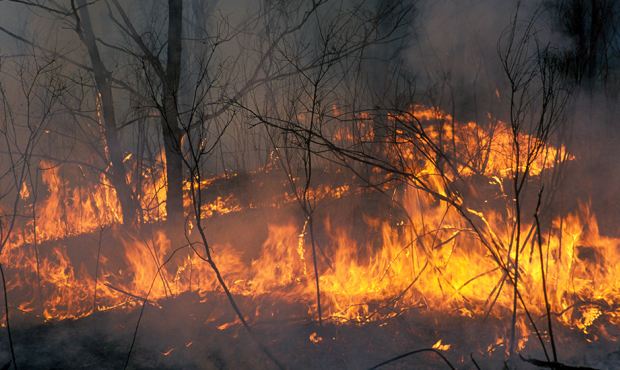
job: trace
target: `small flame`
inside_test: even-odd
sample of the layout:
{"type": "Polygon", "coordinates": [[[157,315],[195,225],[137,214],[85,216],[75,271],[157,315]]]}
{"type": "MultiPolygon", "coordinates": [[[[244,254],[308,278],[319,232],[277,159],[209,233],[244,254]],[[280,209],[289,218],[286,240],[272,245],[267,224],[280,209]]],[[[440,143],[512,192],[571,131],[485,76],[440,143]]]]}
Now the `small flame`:
{"type": "Polygon", "coordinates": [[[323,339],[319,334],[318,336],[317,332],[312,332],[309,337],[309,339],[312,343],[317,344],[321,343],[323,340],[323,339]]]}
{"type": "Polygon", "coordinates": [[[442,344],[442,340],[440,339],[434,344],[433,344],[432,348],[441,351],[448,351],[451,347],[451,345],[449,344],[442,344]]]}
{"type": "Polygon", "coordinates": [[[27,185],[25,181],[22,184],[19,195],[22,200],[27,200],[30,196],[30,192],[27,185]]]}

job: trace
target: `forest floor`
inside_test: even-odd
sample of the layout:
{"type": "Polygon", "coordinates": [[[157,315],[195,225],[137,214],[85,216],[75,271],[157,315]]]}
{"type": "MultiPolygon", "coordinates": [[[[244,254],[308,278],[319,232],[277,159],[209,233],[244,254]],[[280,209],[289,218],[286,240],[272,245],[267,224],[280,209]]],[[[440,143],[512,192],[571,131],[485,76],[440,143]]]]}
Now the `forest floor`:
{"type": "MultiPolygon", "coordinates": [[[[413,309],[399,316],[362,325],[325,323],[320,327],[304,315],[305,307],[287,304],[282,305],[265,298],[261,305],[279,305],[279,315],[290,319],[270,320],[263,317],[250,322],[257,338],[289,369],[365,369],[398,355],[421,348],[429,348],[440,339],[451,348],[442,352],[457,369],[476,369],[472,359],[484,369],[497,369],[503,367],[504,347],[487,347],[495,339],[492,327],[502,327],[503,323],[491,318],[485,320],[433,314],[426,310],[413,309]]],[[[241,325],[235,322],[233,313],[223,295],[214,294],[201,298],[193,294],[185,294],[159,302],[157,306],[147,305],[142,316],[128,368],[141,369],[269,369],[274,367],[241,325]]],[[[100,312],[78,320],[39,323],[23,318],[13,328],[16,357],[21,369],[119,369],[124,367],[141,310],[137,308],[132,310],[115,310],[100,312]]],[[[620,369],[620,352],[616,343],[603,341],[589,342],[580,334],[560,327],[557,333],[560,360],[564,363],[601,369],[620,369]]],[[[429,352],[407,357],[383,368],[389,369],[439,369],[448,367],[436,354],[429,352]]],[[[524,357],[543,358],[536,339],[532,337],[522,352],[524,357]]],[[[1,340],[0,360],[6,362],[9,357],[7,340],[4,334],[1,340]]],[[[258,302],[254,300],[238,297],[243,311],[252,310],[258,302]]],[[[537,367],[518,360],[511,364],[511,368],[533,369],[537,367]]]]}
{"type": "MultiPolygon", "coordinates": [[[[12,309],[13,339],[18,366],[23,369],[123,369],[135,334],[135,341],[127,368],[140,369],[269,369],[275,366],[237,320],[224,293],[213,292],[203,296],[192,293],[185,293],[142,306],[138,304],[95,313],[81,319],[45,322],[39,317],[12,309]]],[[[246,313],[255,336],[287,369],[366,369],[399,355],[416,350],[430,348],[440,340],[444,348],[441,352],[456,368],[463,369],[496,369],[503,368],[506,350],[497,340],[508,333],[509,319],[470,317],[434,311],[426,307],[413,307],[395,316],[361,324],[356,322],[338,323],[328,320],[321,326],[308,315],[308,302],[284,302],[275,297],[255,297],[235,296],[242,312],[246,313]]],[[[282,193],[282,182],[275,183],[267,176],[248,178],[239,177],[213,184],[212,197],[230,194],[245,194],[237,201],[245,211],[214,217],[207,222],[207,230],[214,244],[244,245],[244,259],[251,260],[260,252],[260,245],[267,236],[267,224],[289,221],[301,224],[297,205],[292,203],[275,211],[257,202],[282,193]]],[[[620,328],[607,324],[604,335],[597,335],[596,329],[588,335],[562,326],[558,323],[555,327],[559,361],[572,366],[587,366],[600,369],[620,369],[620,350],[614,338],[620,338],[620,328]]],[[[360,213],[386,218],[397,217],[382,201],[384,196],[364,193],[338,199],[333,199],[318,211],[318,218],[323,211],[335,220],[340,219],[361,223],[360,213]]],[[[98,232],[62,241],[70,249],[69,254],[91,267],[95,265],[98,232]]],[[[424,352],[401,359],[381,368],[390,369],[433,369],[450,368],[435,352],[424,352]]],[[[532,332],[520,354],[527,358],[545,359],[538,340],[532,332]]],[[[8,340],[5,326],[0,331],[0,369],[10,358],[8,340]]],[[[517,358],[509,364],[511,369],[532,369],[538,368],[517,358]]],[[[114,247],[114,238],[103,236],[105,247],[114,247]]],[[[47,247],[41,244],[42,256],[47,247]]]]}

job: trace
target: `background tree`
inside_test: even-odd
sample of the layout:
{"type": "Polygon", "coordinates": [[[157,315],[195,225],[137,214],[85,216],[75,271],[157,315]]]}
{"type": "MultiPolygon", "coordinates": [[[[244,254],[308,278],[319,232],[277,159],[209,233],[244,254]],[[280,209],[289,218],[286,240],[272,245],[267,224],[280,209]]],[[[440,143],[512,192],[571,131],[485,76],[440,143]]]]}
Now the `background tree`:
{"type": "Polygon", "coordinates": [[[124,222],[130,224],[137,221],[137,213],[139,206],[134,192],[128,182],[129,178],[123,161],[124,157],[124,150],[120,143],[112,85],[110,78],[111,74],[107,69],[101,57],[91,21],[88,5],[85,0],[76,0],[72,5],[73,14],[75,18],[75,30],[88,52],[95,82],[97,107],[101,112],[102,129],[106,147],[105,154],[110,164],[110,179],[116,190],[122,209],[124,222]]]}
{"type": "Polygon", "coordinates": [[[558,58],[564,72],[567,76],[578,84],[585,84],[590,90],[599,84],[605,87],[610,83],[617,83],[618,75],[618,62],[620,43],[617,24],[620,20],[620,6],[617,1],[609,0],[556,0],[546,2],[551,10],[551,18],[560,34],[569,40],[568,45],[559,47],[559,53],[558,58]]]}
{"type": "MultiPolygon", "coordinates": [[[[41,142],[49,124],[58,113],[58,107],[61,96],[66,92],[61,77],[61,67],[54,61],[29,61],[25,58],[11,58],[7,63],[4,59],[0,65],[0,73],[5,77],[5,73],[10,73],[19,78],[0,79],[0,139],[3,148],[0,152],[0,274],[3,289],[4,319],[8,335],[13,368],[17,369],[17,365],[11,329],[7,283],[12,277],[6,275],[3,265],[7,264],[7,247],[15,236],[14,232],[17,226],[24,223],[25,216],[22,209],[35,190],[27,185],[32,183],[32,177],[38,174],[31,166],[31,160],[41,142]],[[22,109],[15,109],[15,96],[10,95],[6,85],[17,84],[22,94],[21,99],[26,102],[22,109]]],[[[9,369],[11,363],[4,366],[9,369]]],[[[39,262],[37,258],[37,270],[39,262]]]]}

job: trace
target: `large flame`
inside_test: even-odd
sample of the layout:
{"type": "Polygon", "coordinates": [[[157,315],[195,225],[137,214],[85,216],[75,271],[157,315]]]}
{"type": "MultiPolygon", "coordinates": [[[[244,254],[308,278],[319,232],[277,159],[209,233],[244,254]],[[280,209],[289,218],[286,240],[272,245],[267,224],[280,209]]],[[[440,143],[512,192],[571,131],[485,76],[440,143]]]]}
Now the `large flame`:
{"type": "MultiPolygon", "coordinates": [[[[413,306],[470,317],[492,314],[501,318],[512,310],[513,292],[506,277],[511,272],[516,248],[509,249],[516,237],[511,226],[515,216],[503,184],[517,171],[529,171],[530,176],[539,176],[562,160],[575,159],[562,147],[546,146],[534,159],[522,158],[522,167],[515,169],[512,132],[507,124],[490,118],[485,127],[472,122],[460,123],[439,110],[414,107],[409,115],[388,115],[387,122],[405,122],[412,117],[425,124],[425,136],[452,149],[456,172],[441,174],[453,182],[481,175],[486,191],[475,186],[469,189],[474,201],[458,198],[456,203],[438,200],[437,194],[447,195],[445,177],[438,176],[436,163],[421,161],[397,127],[396,155],[411,160],[411,166],[436,194],[411,186],[395,188],[397,205],[404,211],[398,220],[363,217],[368,235],[379,235],[378,241],[360,240],[346,224],[328,218],[312,221],[325,231],[327,243],[320,244],[319,281],[324,316],[336,322],[364,322],[393,316],[413,306]],[[494,253],[481,239],[480,232],[494,243],[494,253]]],[[[3,263],[19,272],[20,279],[11,281],[10,288],[30,296],[18,305],[23,312],[38,311],[48,320],[75,318],[119,306],[130,307],[145,300],[153,302],[191,290],[203,295],[221,290],[210,268],[201,258],[201,251],[174,246],[163,231],[153,231],[149,237],[118,231],[116,252],[109,255],[110,246],[98,246],[96,269],[72,263],[62,240],[73,235],[100,235],[103,228],[123,222],[115,191],[103,174],[97,183],[77,187],[61,176],[59,165],[49,162],[40,162],[48,195],[32,205],[32,192],[25,184],[19,193],[35,215],[14,234],[2,255],[3,263]],[[33,252],[43,241],[50,250],[41,258],[33,252]]],[[[532,218],[524,218],[519,239],[526,242],[520,246],[519,291],[529,312],[544,316],[545,303],[540,254],[542,249],[549,305],[562,323],[587,333],[603,316],[613,324],[620,324],[620,239],[600,235],[596,218],[586,202],[570,214],[556,217],[538,245],[532,218]]],[[[268,296],[307,304],[309,315],[316,317],[316,291],[307,221],[271,224],[259,255],[251,261],[245,261],[238,246],[213,245],[215,258],[233,294],[253,297],[268,296]]],[[[165,220],[165,164],[162,157],[157,166],[143,173],[142,188],[138,191],[145,223],[165,220]]],[[[204,218],[244,210],[233,194],[203,205],[204,218]]],[[[314,200],[361,196],[352,186],[323,184],[312,189],[314,200]]],[[[365,141],[376,137],[366,115],[362,117],[365,141]]],[[[336,131],[336,140],[354,140],[347,127],[336,131]]],[[[524,318],[519,316],[520,335],[526,339],[530,332],[524,318]]],[[[296,198],[286,193],[272,204],[294,203],[296,198]]],[[[530,144],[537,139],[522,133],[518,140],[530,144]]],[[[214,178],[199,184],[207,190],[214,178]]]]}

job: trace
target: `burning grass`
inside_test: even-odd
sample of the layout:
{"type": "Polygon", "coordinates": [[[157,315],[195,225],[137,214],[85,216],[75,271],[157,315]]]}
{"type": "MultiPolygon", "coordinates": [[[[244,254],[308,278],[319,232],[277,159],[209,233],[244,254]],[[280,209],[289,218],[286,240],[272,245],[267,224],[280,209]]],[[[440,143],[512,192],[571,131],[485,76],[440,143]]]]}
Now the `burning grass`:
{"type": "MultiPolygon", "coordinates": [[[[531,218],[514,228],[515,215],[508,186],[515,172],[526,171],[535,181],[573,158],[564,147],[543,146],[534,157],[515,158],[511,149],[514,145],[506,124],[490,118],[487,126],[456,122],[444,113],[415,107],[412,114],[425,125],[424,145],[452,147],[452,168],[440,174],[435,159],[421,158],[405,134],[409,115],[389,115],[387,121],[397,126],[385,158],[405,162],[408,170],[427,185],[425,189],[388,180],[381,181],[379,193],[339,169],[324,170],[330,177],[310,189],[310,198],[321,206],[314,216],[323,317],[329,321],[326,327],[314,328],[318,309],[307,223],[295,210],[297,198],[286,190],[285,177],[276,166],[248,175],[222,176],[200,182],[201,190],[210,196],[202,208],[215,260],[231,293],[244,303],[244,312],[253,326],[274,320],[285,328],[261,330],[261,336],[286,360],[286,347],[328,350],[316,365],[359,367],[379,359],[378,355],[363,356],[365,363],[354,359],[356,351],[396,353],[414,341],[433,344],[459,364],[470,363],[462,354],[469,352],[496,362],[507,350],[509,319],[514,303],[512,283],[517,274],[521,314],[517,318],[518,351],[539,354],[538,341],[549,336],[545,328],[547,302],[558,330],[558,345],[577,342],[586,349],[592,343],[616,343],[620,316],[620,239],[599,234],[597,220],[585,199],[569,213],[548,217],[550,227],[541,230],[531,218]],[[486,324],[485,335],[458,339],[445,325],[462,325],[472,334],[486,324]],[[300,329],[299,322],[312,326],[314,331],[300,329]],[[365,340],[352,339],[363,330],[365,340]],[[342,350],[343,356],[328,357],[342,350]],[[383,337],[389,344],[377,344],[383,337]]],[[[168,309],[190,296],[196,311],[221,310],[222,290],[205,258],[190,224],[186,241],[174,243],[159,222],[165,219],[163,163],[143,175],[141,197],[143,226],[136,232],[117,225],[123,220],[114,192],[104,177],[85,188],[69,184],[55,164],[43,162],[46,197],[28,205],[35,216],[19,225],[1,259],[11,272],[8,286],[11,305],[19,311],[41,316],[46,322],[80,318],[86,323],[96,321],[92,316],[119,317],[124,326],[142,304],[159,315],[179,315],[179,309],[168,309]]],[[[229,339],[237,342],[239,324],[227,313],[210,314],[195,323],[220,332],[234,331],[229,339]]],[[[179,343],[155,347],[161,354],[152,366],[157,366],[193,347],[195,332],[190,333],[179,343]]],[[[524,146],[539,146],[535,138],[524,135],[516,139],[524,146]]],[[[25,185],[20,194],[26,202],[34,196],[25,185]]],[[[524,199],[524,207],[533,211],[536,199],[524,199]]],[[[347,141],[346,126],[334,137],[347,141]]],[[[373,177],[387,176],[381,171],[371,171],[373,177]]],[[[224,363],[235,363],[227,354],[224,363]]]]}

